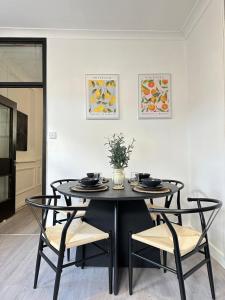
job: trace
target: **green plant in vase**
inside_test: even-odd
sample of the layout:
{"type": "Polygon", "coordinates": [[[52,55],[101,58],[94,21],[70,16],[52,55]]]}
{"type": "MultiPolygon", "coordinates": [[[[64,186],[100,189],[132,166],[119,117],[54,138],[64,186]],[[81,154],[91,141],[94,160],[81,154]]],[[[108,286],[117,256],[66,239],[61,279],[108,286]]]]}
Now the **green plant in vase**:
{"type": "Polygon", "coordinates": [[[110,161],[110,165],[112,166],[114,170],[113,175],[113,181],[115,186],[122,186],[124,182],[125,175],[124,174],[124,168],[128,167],[128,161],[130,160],[130,156],[132,152],[134,147],[135,139],[132,140],[131,144],[127,145],[126,146],[124,134],[120,133],[121,134],[114,134],[110,137],[106,140],[109,140],[104,144],[107,146],[108,150],[110,153],[109,157],[110,161]]]}

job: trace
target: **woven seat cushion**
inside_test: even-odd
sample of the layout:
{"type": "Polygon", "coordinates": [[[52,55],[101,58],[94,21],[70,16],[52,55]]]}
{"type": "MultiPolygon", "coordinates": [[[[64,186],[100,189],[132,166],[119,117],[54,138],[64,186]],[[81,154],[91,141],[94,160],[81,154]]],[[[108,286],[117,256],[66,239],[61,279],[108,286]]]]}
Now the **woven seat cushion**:
{"type": "MultiPolygon", "coordinates": [[[[161,225],[157,226],[138,233],[132,235],[133,239],[152,246],[171,253],[174,253],[174,248],[173,239],[170,231],[166,223],[161,225]]],[[[178,238],[181,255],[183,255],[193,250],[195,247],[201,235],[201,233],[193,229],[179,225],[173,224],[173,226],[176,231],[178,238]]],[[[205,239],[201,242],[204,243],[205,239]]]]}
{"type": "MultiPolygon", "coordinates": [[[[101,240],[109,238],[109,234],[104,232],[85,222],[82,222],[81,219],[77,219],[72,221],[68,229],[66,239],[66,248],[70,248],[75,247],[86,244],[101,240]]],[[[51,245],[57,249],[59,249],[60,245],[61,235],[65,224],[57,224],[57,225],[49,227],[46,228],[46,234],[48,238],[51,245]]]]}

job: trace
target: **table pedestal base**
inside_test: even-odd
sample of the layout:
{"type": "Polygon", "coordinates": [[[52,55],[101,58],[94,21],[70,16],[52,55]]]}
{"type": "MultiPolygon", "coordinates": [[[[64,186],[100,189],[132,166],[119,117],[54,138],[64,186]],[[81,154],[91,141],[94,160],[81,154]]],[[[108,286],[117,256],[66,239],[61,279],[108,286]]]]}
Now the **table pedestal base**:
{"type": "MultiPolygon", "coordinates": [[[[129,231],[136,233],[147,229],[154,226],[150,216],[150,215],[146,206],[144,200],[131,200],[125,201],[115,200],[117,201],[92,200],[87,211],[85,218],[88,223],[106,232],[112,231],[113,236],[114,262],[114,294],[118,294],[119,267],[128,267],[128,235],[129,231]]],[[[106,256],[103,256],[86,261],[85,266],[108,267],[108,261],[106,256]]],[[[157,262],[160,263],[160,255],[159,250],[152,247],[148,248],[141,253],[148,258],[157,262]]],[[[149,268],[154,266],[136,258],[133,258],[133,266],[140,268],[149,268]]],[[[90,244],[91,245],[85,245],[85,256],[90,256],[96,254],[98,250],[95,246],[90,244]]],[[[146,245],[134,241],[134,251],[144,248],[146,245]]],[[[78,247],[76,260],[81,257],[81,247],[78,247]]],[[[99,244],[106,248],[106,242],[102,240],[99,244]]]]}

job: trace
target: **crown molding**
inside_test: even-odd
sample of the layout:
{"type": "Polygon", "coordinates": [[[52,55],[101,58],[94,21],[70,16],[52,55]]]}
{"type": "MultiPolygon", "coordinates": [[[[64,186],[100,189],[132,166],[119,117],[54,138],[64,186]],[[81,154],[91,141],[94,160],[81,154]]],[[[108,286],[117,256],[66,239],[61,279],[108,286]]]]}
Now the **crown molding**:
{"type": "Polygon", "coordinates": [[[182,25],[181,32],[182,32],[185,39],[187,39],[190,34],[196,26],[203,15],[207,9],[210,4],[211,4],[212,0],[198,0],[193,7],[185,21],[183,27],[182,25]]]}
{"type": "Polygon", "coordinates": [[[53,29],[45,28],[47,29],[35,28],[24,28],[0,27],[0,37],[39,37],[54,38],[77,39],[109,39],[138,40],[169,40],[182,41],[184,40],[183,33],[179,31],[165,31],[143,30],[86,30],[64,29],[53,29]]]}

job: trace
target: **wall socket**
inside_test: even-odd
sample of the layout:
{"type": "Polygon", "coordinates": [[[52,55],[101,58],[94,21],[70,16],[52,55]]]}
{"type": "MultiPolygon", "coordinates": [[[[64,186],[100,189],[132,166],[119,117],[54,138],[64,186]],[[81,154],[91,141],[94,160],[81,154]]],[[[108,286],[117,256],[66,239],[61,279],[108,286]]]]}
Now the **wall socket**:
{"type": "Polygon", "coordinates": [[[48,134],[49,139],[57,139],[57,132],[53,131],[50,131],[48,134]]]}

